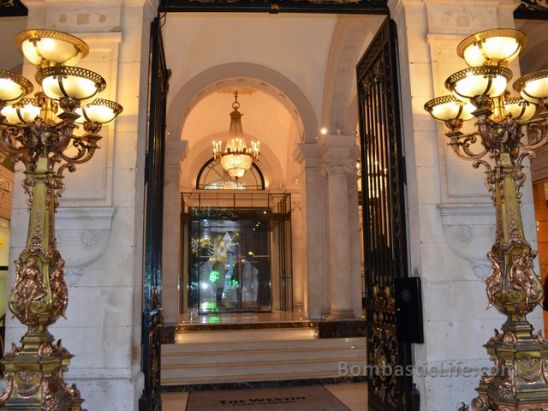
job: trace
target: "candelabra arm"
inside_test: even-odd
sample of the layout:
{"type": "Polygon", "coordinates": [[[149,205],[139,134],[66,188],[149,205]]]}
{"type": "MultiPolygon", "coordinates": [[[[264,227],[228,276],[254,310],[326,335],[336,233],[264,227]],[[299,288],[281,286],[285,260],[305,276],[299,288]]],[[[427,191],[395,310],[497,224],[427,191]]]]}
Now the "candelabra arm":
{"type": "Polygon", "coordinates": [[[531,150],[535,150],[545,145],[548,141],[548,111],[543,113],[543,117],[536,119],[525,124],[528,140],[532,143],[526,144],[520,144],[524,149],[531,150]]]}
{"type": "Polygon", "coordinates": [[[59,153],[59,157],[66,162],[58,168],[57,175],[62,176],[65,169],[67,169],[73,173],[76,169],[76,165],[84,163],[90,160],[93,156],[96,150],[99,148],[97,143],[102,137],[95,135],[87,135],[83,137],[75,137],[72,141],[72,146],[78,151],[72,155],[62,152],[59,153]]]}
{"type": "Polygon", "coordinates": [[[477,142],[477,133],[466,134],[450,132],[445,135],[450,138],[450,142],[448,143],[456,154],[461,158],[468,161],[477,161],[483,158],[488,152],[488,151],[484,146],[481,152],[475,153],[471,150],[471,146],[477,142]]]}

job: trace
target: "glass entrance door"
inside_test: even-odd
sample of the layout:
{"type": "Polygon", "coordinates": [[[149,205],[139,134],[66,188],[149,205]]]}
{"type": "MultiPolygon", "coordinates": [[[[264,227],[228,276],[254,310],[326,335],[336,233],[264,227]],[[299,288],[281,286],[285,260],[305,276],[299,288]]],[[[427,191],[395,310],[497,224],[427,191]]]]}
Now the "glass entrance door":
{"type": "Polygon", "coordinates": [[[271,269],[269,242],[270,230],[269,211],[265,209],[241,210],[211,209],[212,208],[190,210],[189,235],[189,275],[189,308],[198,310],[199,314],[231,312],[248,312],[271,311],[271,269]]]}

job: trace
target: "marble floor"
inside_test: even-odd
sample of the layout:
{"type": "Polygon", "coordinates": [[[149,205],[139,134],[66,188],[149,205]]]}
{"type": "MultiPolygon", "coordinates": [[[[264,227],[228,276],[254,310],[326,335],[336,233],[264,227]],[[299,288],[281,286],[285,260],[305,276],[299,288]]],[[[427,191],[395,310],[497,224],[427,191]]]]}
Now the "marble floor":
{"type": "MultiPolygon", "coordinates": [[[[366,383],[342,383],[340,384],[325,385],[326,388],[352,411],[367,411],[367,388],[366,383]]],[[[188,396],[188,392],[170,392],[162,394],[162,411],[184,411],[186,406],[188,396]]],[[[301,411],[314,411],[312,410],[303,410],[301,411]]],[[[227,410],[232,407],[227,406],[227,410]]]]}

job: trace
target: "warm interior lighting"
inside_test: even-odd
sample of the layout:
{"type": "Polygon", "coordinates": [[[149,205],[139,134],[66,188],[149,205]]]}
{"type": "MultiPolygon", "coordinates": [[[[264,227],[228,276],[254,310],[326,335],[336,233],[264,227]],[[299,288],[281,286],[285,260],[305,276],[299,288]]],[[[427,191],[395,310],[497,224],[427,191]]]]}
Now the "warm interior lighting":
{"type": "Polygon", "coordinates": [[[84,104],[79,108],[76,109],[76,113],[81,116],[76,121],[79,123],[83,123],[86,121],[104,124],[114,120],[122,111],[122,106],[115,102],[104,99],[95,99],[90,103],[84,104]]]}
{"type": "Polygon", "coordinates": [[[458,55],[463,58],[470,67],[476,67],[484,65],[506,65],[517,57],[525,45],[527,41],[525,34],[518,30],[512,29],[493,29],[477,33],[465,39],[458,45],[457,50],[458,55]]]}
{"type": "Polygon", "coordinates": [[[548,69],[546,69],[525,75],[515,81],[513,86],[515,90],[519,92],[524,99],[536,103],[548,98],[548,69]]]}
{"type": "Polygon", "coordinates": [[[472,113],[476,108],[473,104],[459,100],[453,96],[447,95],[432,99],[425,104],[424,108],[435,118],[442,121],[447,121],[459,119],[466,121],[473,117],[472,113]]]}
{"type": "Polygon", "coordinates": [[[252,165],[253,161],[258,159],[260,152],[260,143],[257,141],[251,141],[251,147],[248,147],[243,139],[243,128],[241,124],[241,118],[242,114],[238,111],[240,104],[238,101],[238,92],[234,93],[235,100],[232,105],[233,110],[230,114],[231,120],[228,134],[231,138],[226,144],[223,150],[221,141],[213,141],[213,153],[215,159],[220,159],[222,167],[231,177],[236,179],[240,178],[249,170],[252,165]]]}
{"type": "Polygon", "coordinates": [[[83,100],[91,98],[106,87],[106,82],[100,75],[94,72],[80,67],[62,66],[40,68],[36,75],[36,81],[41,84],[43,90],[46,96],[52,99],[57,100],[67,97],[77,100],[83,100]]]}
{"type": "Polygon", "coordinates": [[[7,105],[0,111],[1,115],[5,117],[5,121],[10,124],[14,124],[32,123],[40,114],[41,109],[39,104],[36,99],[28,99],[26,98],[21,100],[15,105],[7,105]]]}
{"type": "Polygon", "coordinates": [[[513,118],[517,120],[526,121],[530,119],[535,115],[536,111],[536,105],[518,97],[511,98],[504,99],[504,110],[506,114],[511,114],[513,118]]]}
{"type": "Polygon", "coordinates": [[[501,96],[504,92],[507,84],[512,76],[512,72],[508,69],[504,67],[490,66],[484,66],[480,67],[474,67],[459,71],[451,75],[445,82],[445,86],[455,94],[459,98],[470,99],[479,96],[488,96],[492,98],[501,96]]]}
{"type": "Polygon", "coordinates": [[[24,77],[12,72],[4,70],[0,70],[0,101],[7,103],[14,103],[32,91],[33,89],[32,83],[24,77]]]}
{"type": "Polygon", "coordinates": [[[16,35],[16,43],[23,53],[26,59],[36,66],[73,65],[79,62],[82,58],[88,54],[89,48],[85,42],[78,38],[69,34],[52,30],[27,30],[16,35]]]}

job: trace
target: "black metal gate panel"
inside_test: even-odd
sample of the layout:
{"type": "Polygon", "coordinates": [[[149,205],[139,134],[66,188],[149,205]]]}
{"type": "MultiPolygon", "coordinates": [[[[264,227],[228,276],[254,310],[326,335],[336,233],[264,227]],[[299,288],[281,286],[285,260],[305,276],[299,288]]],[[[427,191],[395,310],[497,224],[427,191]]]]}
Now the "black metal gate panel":
{"type": "Polygon", "coordinates": [[[395,279],[408,276],[404,196],[405,170],[400,123],[396,30],[393,22],[387,18],[357,66],[357,73],[359,100],[363,203],[365,290],[365,303],[368,334],[367,354],[368,362],[368,399],[370,411],[395,411],[412,410],[411,399],[412,378],[404,373],[410,363],[410,345],[397,340],[395,279]]]}
{"type": "Polygon", "coordinates": [[[142,328],[142,368],[145,379],[144,391],[139,403],[139,411],[161,411],[161,405],[160,386],[161,388],[160,372],[161,350],[160,333],[162,321],[161,283],[162,261],[162,240],[164,165],[166,114],[166,104],[168,89],[169,71],[166,66],[161,30],[161,19],[156,17],[151,26],[149,70],[148,138],[145,177],[145,227],[143,299],[142,328]]]}

